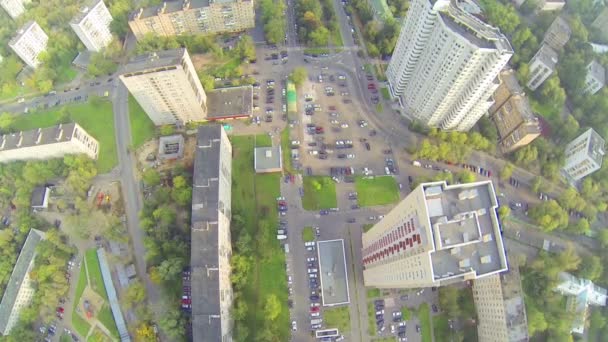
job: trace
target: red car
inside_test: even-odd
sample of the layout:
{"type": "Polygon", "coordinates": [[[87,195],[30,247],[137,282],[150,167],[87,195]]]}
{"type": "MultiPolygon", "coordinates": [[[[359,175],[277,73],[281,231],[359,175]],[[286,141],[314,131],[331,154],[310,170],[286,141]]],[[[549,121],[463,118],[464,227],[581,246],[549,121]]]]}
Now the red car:
{"type": "Polygon", "coordinates": [[[368,85],[368,89],[375,89],[376,88],[375,84],[371,83],[369,84],[368,85]]]}
{"type": "Polygon", "coordinates": [[[319,312],[320,311],[320,307],[311,307],[310,310],[311,313],[319,312]]]}
{"type": "Polygon", "coordinates": [[[64,308],[62,307],[58,307],[57,309],[57,313],[59,313],[63,314],[64,312],[64,308]]]}
{"type": "Polygon", "coordinates": [[[286,201],[280,200],[282,201],[278,201],[278,205],[281,206],[287,206],[287,205],[286,201]]]}

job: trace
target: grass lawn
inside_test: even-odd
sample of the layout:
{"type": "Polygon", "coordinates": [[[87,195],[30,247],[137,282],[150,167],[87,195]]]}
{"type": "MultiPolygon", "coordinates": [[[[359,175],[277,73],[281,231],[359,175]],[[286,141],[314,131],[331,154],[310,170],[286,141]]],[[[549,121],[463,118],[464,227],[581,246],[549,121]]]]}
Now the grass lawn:
{"type": "Polygon", "coordinates": [[[350,331],[350,321],[349,306],[336,307],[338,308],[325,309],[323,312],[323,316],[325,325],[329,328],[337,328],[339,331],[344,332],[350,331]]]}
{"type": "Polygon", "coordinates": [[[101,273],[99,262],[95,247],[86,251],[85,258],[87,266],[89,277],[90,284],[91,288],[103,298],[107,301],[108,300],[104,282],[101,273]]]}
{"type": "Polygon", "coordinates": [[[263,308],[268,295],[275,295],[281,304],[281,312],[273,323],[274,327],[273,332],[277,340],[286,340],[290,337],[289,311],[287,304],[288,295],[285,268],[285,255],[281,246],[276,239],[276,227],[278,223],[278,215],[276,205],[276,198],[280,193],[280,174],[267,174],[255,175],[253,168],[253,158],[254,136],[232,136],[233,155],[232,194],[233,198],[248,199],[233,203],[233,212],[238,213],[243,220],[245,228],[254,239],[254,260],[251,272],[251,281],[247,283],[241,294],[249,309],[244,319],[236,321],[237,331],[239,326],[245,326],[249,332],[248,340],[256,340],[256,336],[262,332],[266,319],[263,308]]]}
{"type": "Polygon", "coordinates": [[[368,303],[368,317],[369,335],[371,336],[375,336],[376,334],[376,325],[375,312],[375,308],[373,302],[372,303],[368,303]]]}
{"type": "Polygon", "coordinates": [[[109,340],[107,336],[98,328],[95,328],[95,329],[89,337],[88,337],[86,341],[89,342],[105,342],[109,340]]]}
{"type": "Polygon", "coordinates": [[[60,337],[59,342],[72,342],[72,340],[71,336],[66,333],[63,333],[60,337]]]}
{"type": "Polygon", "coordinates": [[[389,88],[384,87],[380,88],[380,93],[381,91],[382,97],[386,100],[391,100],[390,94],[388,89],[389,88]]]}
{"type": "Polygon", "coordinates": [[[80,125],[99,142],[99,153],[97,164],[99,173],[105,173],[110,171],[118,162],[116,150],[114,130],[114,120],[111,102],[103,99],[89,101],[88,103],[72,104],[48,110],[35,112],[25,115],[17,115],[13,126],[15,130],[29,130],[53,126],[61,122],[63,118],[60,108],[66,108],[70,118],[69,121],[75,121],[80,125]]]}
{"type": "Polygon", "coordinates": [[[540,104],[533,96],[529,97],[530,104],[533,110],[538,113],[548,120],[551,121],[560,119],[559,117],[560,111],[555,109],[550,103],[540,104]]]}
{"type": "Polygon", "coordinates": [[[307,48],[305,49],[304,50],[304,54],[307,54],[311,55],[316,54],[318,55],[323,54],[329,54],[329,49],[327,48],[307,48]]]}
{"type": "Polygon", "coordinates": [[[255,146],[258,147],[272,147],[272,142],[271,137],[267,134],[260,134],[255,136],[255,146]]]}
{"type": "Polygon", "coordinates": [[[434,337],[436,341],[446,341],[450,339],[450,332],[447,315],[443,313],[432,317],[433,323],[433,329],[434,337]]]}
{"type": "Polygon", "coordinates": [[[388,64],[379,64],[381,65],[375,64],[374,67],[374,71],[376,75],[376,78],[380,81],[385,81],[387,80],[385,72],[387,65],[388,64]]]}
{"type": "Polygon", "coordinates": [[[133,147],[137,148],[144,144],[148,140],[152,139],[155,135],[156,128],[154,124],[132,95],[129,94],[128,104],[129,114],[129,119],[131,128],[132,142],[133,147]]]}
{"type": "Polygon", "coordinates": [[[380,289],[374,288],[369,288],[371,289],[367,289],[367,298],[370,299],[378,297],[380,297],[381,293],[380,289]]]}
{"type": "Polygon", "coordinates": [[[119,336],[115,321],[110,308],[109,304],[105,304],[101,310],[99,312],[97,317],[100,322],[109,330],[113,338],[118,338],[119,336]]]}
{"type": "Polygon", "coordinates": [[[284,170],[290,173],[294,173],[291,157],[291,144],[289,135],[290,133],[289,126],[281,132],[281,145],[283,162],[284,170]]]}
{"type": "Polygon", "coordinates": [[[312,227],[308,226],[309,227],[305,227],[302,232],[302,238],[304,242],[307,242],[314,241],[315,235],[315,234],[312,227]]]}
{"type": "Polygon", "coordinates": [[[383,111],[383,107],[381,103],[377,103],[375,107],[375,108],[377,112],[381,112],[383,111]]]}
{"type": "Polygon", "coordinates": [[[75,298],[73,305],[73,309],[75,309],[82,295],[87,284],[86,269],[86,263],[83,262],[81,265],[81,269],[80,269],[78,281],[76,289],[75,298]]]}
{"type": "Polygon", "coordinates": [[[341,47],[343,46],[343,42],[340,29],[335,31],[331,33],[331,36],[332,42],[335,47],[341,47]]]}
{"type": "Polygon", "coordinates": [[[89,323],[77,313],[73,313],[72,318],[72,327],[77,331],[79,335],[84,336],[86,336],[91,327],[89,323]]]}
{"type": "Polygon", "coordinates": [[[417,315],[420,321],[422,340],[422,342],[432,342],[431,330],[430,313],[430,309],[428,304],[424,303],[419,306],[417,315]]]}
{"type": "Polygon", "coordinates": [[[389,204],[397,202],[399,199],[399,192],[396,180],[390,176],[377,176],[372,178],[360,176],[355,177],[355,188],[358,194],[358,204],[363,207],[389,204]]]}
{"type": "Polygon", "coordinates": [[[412,316],[412,312],[408,307],[404,306],[402,306],[401,309],[402,316],[405,321],[409,321],[410,320],[412,316]]]}
{"type": "Polygon", "coordinates": [[[370,230],[374,225],[375,224],[367,223],[369,224],[364,224],[362,227],[363,231],[366,232],[370,230]]]}
{"type": "Polygon", "coordinates": [[[335,183],[330,177],[324,176],[305,176],[303,179],[303,188],[304,192],[303,203],[303,208],[306,210],[316,210],[333,208],[337,207],[336,190],[335,183]]]}

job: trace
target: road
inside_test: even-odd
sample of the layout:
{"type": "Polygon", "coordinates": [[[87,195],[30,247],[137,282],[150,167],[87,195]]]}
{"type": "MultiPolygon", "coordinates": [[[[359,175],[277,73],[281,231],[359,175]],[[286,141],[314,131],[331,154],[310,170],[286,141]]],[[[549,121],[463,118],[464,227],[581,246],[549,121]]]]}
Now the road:
{"type": "Polygon", "coordinates": [[[128,149],[131,144],[131,130],[128,109],[128,91],[121,81],[116,80],[114,84],[116,88],[112,95],[115,125],[115,132],[119,163],[121,186],[124,201],[127,220],[127,225],[131,238],[133,246],[133,254],[135,258],[137,271],[138,275],[144,280],[149,305],[152,311],[156,313],[158,318],[162,310],[159,300],[160,296],[159,289],[150,280],[147,274],[145,258],[146,251],[143,244],[144,234],[139,225],[139,211],[141,210],[143,201],[142,194],[139,187],[136,174],[136,162],[128,149]]]}

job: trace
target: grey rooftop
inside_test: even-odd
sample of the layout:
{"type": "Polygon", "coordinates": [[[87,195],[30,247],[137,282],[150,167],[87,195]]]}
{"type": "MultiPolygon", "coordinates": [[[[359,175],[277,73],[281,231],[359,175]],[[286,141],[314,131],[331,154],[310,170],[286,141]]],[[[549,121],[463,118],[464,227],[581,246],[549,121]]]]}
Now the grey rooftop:
{"type": "Polygon", "coordinates": [[[216,119],[228,118],[232,117],[251,116],[253,108],[253,90],[252,86],[241,86],[237,87],[221,88],[206,92],[207,98],[206,102],[208,110],[207,118],[211,120],[216,119]]]}
{"type": "Polygon", "coordinates": [[[27,131],[23,131],[16,133],[5,134],[0,136],[0,152],[10,150],[42,145],[59,143],[71,140],[76,127],[76,123],[69,123],[67,124],[60,124],[55,126],[27,131]]]}
{"type": "Polygon", "coordinates": [[[135,76],[142,73],[162,71],[162,68],[169,68],[181,65],[182,59],[187,51],[183,48],[176,49],[160,51],[139,55],[130,60],[128,64],[124,65],[120,71],[123,77],[135,76]]]}

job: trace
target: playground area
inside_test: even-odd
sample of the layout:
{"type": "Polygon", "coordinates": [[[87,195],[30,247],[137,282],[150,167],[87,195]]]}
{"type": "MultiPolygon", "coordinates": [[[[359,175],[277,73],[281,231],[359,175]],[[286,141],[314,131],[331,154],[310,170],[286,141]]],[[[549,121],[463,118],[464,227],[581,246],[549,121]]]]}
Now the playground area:
{"type": "Polygon", "coordinates": [[[90,249],[86,251],[79,276],[76,291],[72,317],[72,325],[75,331],[86,341],[119,341],[118,332],[110,307],[106,290],[101,273],[98,256],[95,249],[90,249]]]}

